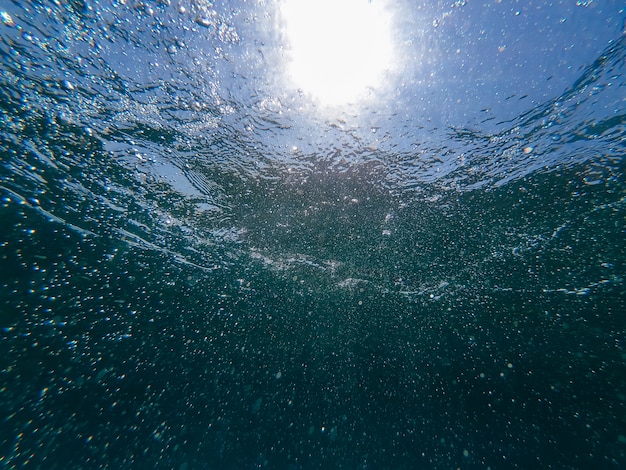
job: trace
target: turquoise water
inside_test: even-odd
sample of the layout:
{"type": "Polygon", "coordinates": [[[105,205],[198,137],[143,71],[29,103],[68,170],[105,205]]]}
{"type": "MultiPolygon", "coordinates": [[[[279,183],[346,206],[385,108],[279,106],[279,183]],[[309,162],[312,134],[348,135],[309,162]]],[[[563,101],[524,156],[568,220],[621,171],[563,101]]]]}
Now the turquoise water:
{"type": "Polygon", "coordinates": [[[449,117],[455,106],[423,91],[420,109],[389,100],[387,112],[372,107],[337,117],[313,117],[289,95],[257,93],[261,60],[249,58],[249,77],[232,58],[244,54],[249,25],[231,14],[209,29],[204,2],[185,10],[161,1],[152,7],[88,4],[6,7],[1,31],[0,146],[0,411],[0,461],[9,468],[180,468],[619,468],[626,465],[626,331],[624,227],[624,66],[626,39],[618,34],[561,92],[543,100],[509,97],[515,115],[483,109],[461,126],[464,116],[449,117]],[[222,58],[202,63],[200,51],[220,43],[222,58]],[[446,109],[430,121],[423,112],[446,109]]]}

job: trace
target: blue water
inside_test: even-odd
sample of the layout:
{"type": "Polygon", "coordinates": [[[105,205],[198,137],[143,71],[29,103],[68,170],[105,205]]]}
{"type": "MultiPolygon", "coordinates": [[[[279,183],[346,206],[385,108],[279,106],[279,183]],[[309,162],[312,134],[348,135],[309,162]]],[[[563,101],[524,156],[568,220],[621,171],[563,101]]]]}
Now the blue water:
{"type": "Polygon", "coordinates": [[[0,462],[9,469],[30,465],[36,468],[621,468],[626,466],[626,327],[624,227],[625,58],[624,11],[619,2],[526,3],[523,7],[505,0],[488,5],[465,2],[421,6],[398,2],[395,34],[403,62],[385,89],[368,102],[329,111],[302,92],[278,83],[283,56],[272,3],[152,2],[0,2],[0,462]]]}

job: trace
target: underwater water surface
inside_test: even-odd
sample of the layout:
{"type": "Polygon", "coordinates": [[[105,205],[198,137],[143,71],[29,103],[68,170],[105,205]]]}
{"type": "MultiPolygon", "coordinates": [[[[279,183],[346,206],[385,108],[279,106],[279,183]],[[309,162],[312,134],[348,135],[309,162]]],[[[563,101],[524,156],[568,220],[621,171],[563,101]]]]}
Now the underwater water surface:
{"type": "Polygon", "coordinates": [[[394,60],[381,73],[384,79],[347,103],[328,105],[287,79],[290,48],[277,2],[129,1],[5,2],[0,3],[0,462],[6,468],[320,468],[623,468],[626,464],[626,388],[625,185],[626,111],[624,10],[620,2],[484,2],[382,3],[389,13],[394,60]]]}

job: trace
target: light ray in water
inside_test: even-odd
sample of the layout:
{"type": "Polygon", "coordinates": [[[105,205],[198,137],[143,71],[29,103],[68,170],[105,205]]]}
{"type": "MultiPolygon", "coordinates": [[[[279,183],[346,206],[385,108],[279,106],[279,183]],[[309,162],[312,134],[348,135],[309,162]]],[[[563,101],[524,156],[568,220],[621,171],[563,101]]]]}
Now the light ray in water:
{"type": "Polygon", "coordinates": [[[356,101],[366,96],[369,89],[375,89],[381,85],[386,72],[392,68],[394,55],[391,31],[391,15],[384,3],[361,0],[347,0],[339,2],[331,0],[310,1],[294,0],[284,0],[281,10],[288,50],[287,73],[292,84],[306,93],[322,105],[337,106],[356,101]]]}

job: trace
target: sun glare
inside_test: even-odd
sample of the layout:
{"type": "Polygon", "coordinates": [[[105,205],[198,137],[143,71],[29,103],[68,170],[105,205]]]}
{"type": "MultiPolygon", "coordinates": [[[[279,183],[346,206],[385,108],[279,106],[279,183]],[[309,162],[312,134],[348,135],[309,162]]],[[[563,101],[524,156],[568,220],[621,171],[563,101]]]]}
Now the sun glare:
{"type": "Polygon", "coordinates": [[[385,73],[393,65],[393,51],[391,35],[391,16],[382,1],[370,0],[283,0],[281,11],[287,40],[288,58],[287,72],[292,84],[325,106],[337,106],[357,101],[367,94],[368,89],[376,89],[382,84],[385,73]]]}

